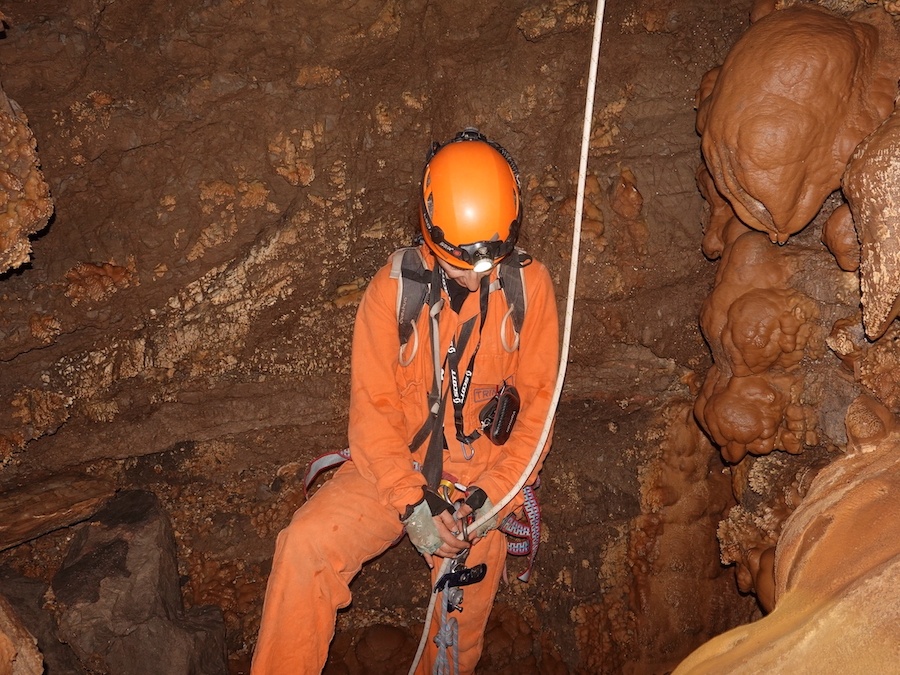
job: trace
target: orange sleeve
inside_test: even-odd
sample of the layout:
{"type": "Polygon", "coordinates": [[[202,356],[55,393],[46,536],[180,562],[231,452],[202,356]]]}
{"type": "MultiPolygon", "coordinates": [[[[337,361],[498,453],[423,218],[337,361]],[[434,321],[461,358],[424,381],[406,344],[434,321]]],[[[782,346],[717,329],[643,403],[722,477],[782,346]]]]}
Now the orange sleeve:
{"type": "Polygon", "coordinates": [[[357,466],[361,474],[376,485],[381,501],[386,505],[393,506],[401,516],[408,506],[421,501],[425,480],[421,473],[414,469],[406,435],[407,423],[396,378],[399,356],[399,341],[396,311],[397,281],[390,278],[389,264],[376,274],[366,291],[357,312],[353,334],[351,364],[351,385],[348,434],[352,460],[357,466]]]}
{"type": "MultiPolygon", "coordinates": [[[[497,504],[517,482],[531,459],[543,430],[552,400],[558,371],[559,347],[559,330],[557,306],[553,285],[546,267],[536,261],[525,268],[525,284],[527,299],[525,318],[520,334],[518,370],[515,374],[515,385],[521,398],[521,408],[513,431],[503,449],[500,459],[482,473],[474,482],[486,492],[492,503],[497,504]]],[[[532,484],[536,479],[550,446],[551,436],[548,436],[541,457],[525,485],[532,484]]],[[[523,502],[520,492],[500,513],[501,518],[518,508],[523,502]]]]}

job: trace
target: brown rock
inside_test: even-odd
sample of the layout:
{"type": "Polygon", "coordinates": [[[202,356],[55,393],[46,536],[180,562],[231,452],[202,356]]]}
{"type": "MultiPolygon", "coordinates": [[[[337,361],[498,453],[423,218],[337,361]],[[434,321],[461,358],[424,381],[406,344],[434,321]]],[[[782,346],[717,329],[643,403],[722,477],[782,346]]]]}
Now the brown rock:
{"type": "Polygon", "coordinates": [[[0,595],[0,675],[41,675],[45,672],[43,660],[35,645],[35,640],[22,623],[4,597],[0,595]]]}
{"type": "Polygon", "coordinates": [[[92,516],[115,492],[114,486],[105,480],[78,474],[59,474],[41,482],[7,491],[0,505],[0,550],[12,547],[52,531],[75,524],[92,516]]]}
{"type": "Polygon", "coordinates": [[[365,629],[355,647],[355,653],[359,663],[364,664],[369,672],[390,672],[398,661],[407,659],[410,648],[414,646],[408,633],[400,628],[384,624],[376,624],[365,629]]]}
{"type": "Polygon", "coordinates": [[[892,673],[900,661],[900,617],[895,593],[900,581],[900,540],[896,536],[900,505],[895,496],[900,488],[900,436],[894,432],[862,451],[849,454],[821,470],[812,483],[808,494],[786,523],[775,552],[775,610],[762,620],[733,630],[707,643],[679,665],[674,675],[709,673],[814,672],[892,673]]]}
{"type": "Polygon", "coordinates": [[[180,588],[174,536],[169,518],[154,494],[142,491],[122,491],[77,532],[63,566],[53,578],[51,587],[56,606],[59,639],[70,645],[81,663],[89,670],[127,675],[151,675],[157,673],[194,673],[198,675],[224,675],[227,671],[225,648],[225,628],[221,609],[209,607],[195,607],[185,610],[180,588]]]}

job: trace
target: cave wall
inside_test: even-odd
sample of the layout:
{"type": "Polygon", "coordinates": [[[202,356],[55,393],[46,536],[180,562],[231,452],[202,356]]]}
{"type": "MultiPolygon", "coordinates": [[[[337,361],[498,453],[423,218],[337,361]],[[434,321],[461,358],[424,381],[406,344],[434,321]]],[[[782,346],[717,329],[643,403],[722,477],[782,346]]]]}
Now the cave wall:
{"type": "MultiPolygon", "coordinates": [[[[197,3],[28,0],[4,3],[7,30],[0,44],[3,91],[34,140],[44,190],[36,190],[34,215],[17,237],[33,251],[0,279],[0,484],[9,496],[71,472],[98,481],[96,491],[138,487],[156,492],[173,518],[187,605],[216,604],[224,612],[232,670],[241,673],[252,650],[273,538],[303,499],[299,478],[310,458],[345,446],[349,338],[356,304],[374,270],[415,232],[415,185],[428,145],[471,123],[508,148],[523,171],[526,221],[522,245],[549,265],[563,307],[593,5],[572,0],[483,4],[370,1],[348,3],[218,0],[197,3]]],[[[706,73],[723,63],[764,3],[636,0],[607,7],[590,154],[582,253],[567,382],[541,492],[545,525],[537,569],[529,585],[513,581],[500,593],[494,626],[519,615],[540,638],[530,650],[487,647],[491,672],[523,665],[574,672],[666,672],[706,639],[757,616],[757,556],[775,544],[786,513],[843,443],[843,413],[861,386],[841,369],[871,373],[869,389],[883,387],[893,353],[882,341],[869,348],[848,318],[860,297],[856,274],[838,266],[818,237],[842,198],[835,195],[784,248],[705,205],[697,109],[706,73]],[[766,278],[746,306],[770,308],[772,296],[788,303],[778,348],[738,362],[731,357],[719,315],[746,289],[745,274],[766,278]],[[754,437],[724,421],[746,400],[767,402],[774,387],[780,406],[754,437]],[[846,350],[839,359],[830,345],[842,336],[846,350]],[[801,485],[796,495],[782,497],[784,483],[801,485]]],[[[405,542],[364,570],[354,587],[355,604],[340,617],[334,658],[350,660],[360,628],[379,622],[418,631],[428,594],[426,570],[405,542]]],[[[33,577],[51,576],[78,528],[73,521],[7,549],[2,560],[33,577]]],[[[705,197],[726,203],[712,171],[705,197]]]]}

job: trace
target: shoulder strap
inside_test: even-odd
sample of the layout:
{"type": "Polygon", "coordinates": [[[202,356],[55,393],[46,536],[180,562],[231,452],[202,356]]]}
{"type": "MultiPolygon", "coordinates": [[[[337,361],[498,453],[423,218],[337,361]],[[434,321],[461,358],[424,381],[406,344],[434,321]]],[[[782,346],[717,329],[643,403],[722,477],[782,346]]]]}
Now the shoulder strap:
{"type": "Polygon", "coordinates": [[[414,246],[399,249],[392,254],[390,277],[398,280],[398,288],[396,309],[401,350],[405,346],[413,332],[419,315],[426,301],[431,279],[431,275],[423,258],[419,247],[414,246]]]}
{"type": "MultiPolygon", "coordinates": [[[[415,329],[415,324],[427,299],[431,278],[431,273],[422,256],[420,247],[412,246],[399,249],[392,254],[390,277],[398,280],[398,288],[396,310],[401,350],[406,345],[415,329]]],[[[518,248],[513,253],[502,261],[498,268],[499,287],[503,292],[510,311],[510,315],[516,335],[520,334],[527,308],[527,296],[525,290],[524,267],[531,263],[532,259],[530,255],[518,248]]],[[[492,292],[498,287],[491,287],[492,292]]]]}
{"type": "Polygon", "coordinates": [[[524,269],[532,260],[528,254],[519,249],[515,249],[512,254],[501,262],[498,272],[501,288],[504,293],[507,304],[511,310],[511,316],[516,333],[520,332],[523,324],[527,307],[527,297],[525,292],[524,269]]]}

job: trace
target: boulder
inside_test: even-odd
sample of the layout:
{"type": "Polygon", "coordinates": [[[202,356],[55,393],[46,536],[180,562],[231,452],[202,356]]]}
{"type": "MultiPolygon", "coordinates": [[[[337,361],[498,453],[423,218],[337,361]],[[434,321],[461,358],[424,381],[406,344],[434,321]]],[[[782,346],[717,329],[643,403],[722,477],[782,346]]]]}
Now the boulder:
{"type": "Polygon", "coordinates": [[[118,675],[161,675],[165,674],[222,675],[228,672],[224,621],[219,608],[197,608],[185,611],[179,586],[174,535],[168,518],[154,494],[142,491],[122,492],[80,529],[61,568],[51,582],[57,613],[59,638],[71,646],[84,666],[89,670],[118,675]]]}

